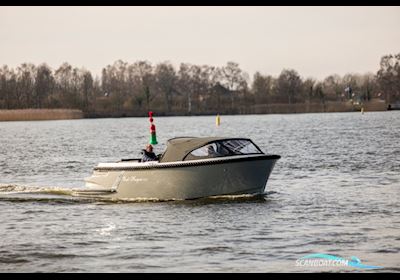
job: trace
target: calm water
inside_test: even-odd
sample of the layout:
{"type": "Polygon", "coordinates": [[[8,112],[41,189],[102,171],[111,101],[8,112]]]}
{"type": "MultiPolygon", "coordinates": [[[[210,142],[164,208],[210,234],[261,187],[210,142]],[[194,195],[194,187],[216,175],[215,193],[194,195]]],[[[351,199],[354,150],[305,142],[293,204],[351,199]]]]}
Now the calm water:
{"type": "MultiPolygon", "coordinates": [[[[221,127],[215,128],[215,117],[155,117],[158,141],[163,144],[169,138],[180,136],[232,136],[252,138],[265,152],[281,155],[267,185],[265,197],[245,197],[163,202],[107,202],[79,198],[70,194],[69,189],[84,187],[83,178],[89,176],[96,163],[140,156],[139,151],[149,139],[149,124],[147,118],[103,119],[26,122],[0,122],[0,272],[307,272],[314,271],[355,272],[400,271],[400,112],[387,112],[278,115],[221,116],[221,127]],[[333,254],[349,260],[352,255],[357,257],[365,264],[385,267],[379,270],[365,270],[348,267],[296,267],[296,259],[312,253],[333,254]]],[[[156,146],[156,153],[162,152],[165,146],[161,144],[156,146]]]]}

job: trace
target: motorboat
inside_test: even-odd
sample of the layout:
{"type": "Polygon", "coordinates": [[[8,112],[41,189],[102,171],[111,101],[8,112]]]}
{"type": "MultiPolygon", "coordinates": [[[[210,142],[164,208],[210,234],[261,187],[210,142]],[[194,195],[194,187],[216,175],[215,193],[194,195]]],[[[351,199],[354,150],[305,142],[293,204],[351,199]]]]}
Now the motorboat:
{"type": "Polygon", "coordinates": [[[225,195],[260,194],[264,193],[267,181],[279,156],[266,154],[250,139],[244,138],[205,137],[176,137],[168,140],[164,153],[160,154],[159,160],[143,162],[139,158],[122,160],[112,163],[99,163],[94,169],[92,176],[85,178],[86,186],[79,194],[94,195],[115,199],[136,199],[183,200],[225,195]]]}

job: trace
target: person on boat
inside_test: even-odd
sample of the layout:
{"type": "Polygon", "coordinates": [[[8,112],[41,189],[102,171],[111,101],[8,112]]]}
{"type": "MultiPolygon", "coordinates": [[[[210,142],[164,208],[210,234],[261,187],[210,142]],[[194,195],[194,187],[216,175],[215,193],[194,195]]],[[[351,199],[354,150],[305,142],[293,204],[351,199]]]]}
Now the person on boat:
{"type": "Polygon", "coordinates": [[[212,157],[216,157],[221,155],[217,152],[216,151],[212,145],[209,145],[207,148],[208,155],[212,157]]]}
{"type": "Polygon", "coordinates": [[[158,159],[157,155],[153,152],[153,146],[151,144],[147,144],[145,149],[142,150],[142,158],[141,162],[153,161],[157,161],[158,159]]]}

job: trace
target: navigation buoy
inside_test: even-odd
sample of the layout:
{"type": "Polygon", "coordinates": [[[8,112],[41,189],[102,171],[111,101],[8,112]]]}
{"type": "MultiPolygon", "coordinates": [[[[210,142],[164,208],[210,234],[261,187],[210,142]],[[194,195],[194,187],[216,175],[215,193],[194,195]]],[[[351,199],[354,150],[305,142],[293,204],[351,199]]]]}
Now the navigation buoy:
{"type": "Polygon", "coordinates": [[[149,120],[151,125],[150,126],[150,141],[149,143],[153,145],[158,144],[156,136],[156,128],[153,122],[153,112],[151,111],[150,110],[148,114],[149,116],[149,120]]]}
{"type": "Polygon", "coordinates": [[[216,119],[216,125],[217,127],[220,126],[220,118],[219,114],[217,114],[216,119]]]}

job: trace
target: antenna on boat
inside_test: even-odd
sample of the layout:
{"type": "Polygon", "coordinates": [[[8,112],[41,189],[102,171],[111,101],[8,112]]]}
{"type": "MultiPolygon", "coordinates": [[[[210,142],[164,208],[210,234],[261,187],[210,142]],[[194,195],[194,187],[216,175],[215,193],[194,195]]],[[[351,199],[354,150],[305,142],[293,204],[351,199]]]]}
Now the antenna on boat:
{"type": "Polygon", "coordinates": [[[150,124],[150,133],[151,133],[150,137],[150,141],[149,143],[153,145],[158,144],[156,137],[156,128],[153,122],[153,112],[151,111],[148,112],[150,124]]]}

